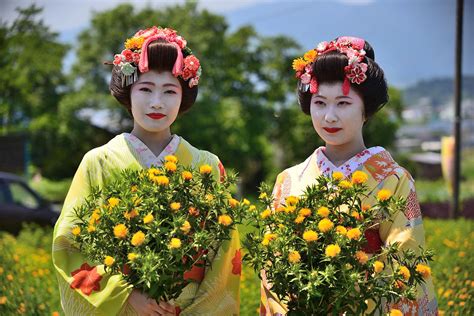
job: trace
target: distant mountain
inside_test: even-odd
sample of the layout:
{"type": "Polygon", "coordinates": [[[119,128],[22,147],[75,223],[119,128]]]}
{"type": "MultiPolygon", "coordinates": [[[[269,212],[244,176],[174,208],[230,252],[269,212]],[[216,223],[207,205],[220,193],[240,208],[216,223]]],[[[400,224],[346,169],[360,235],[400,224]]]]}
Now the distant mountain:
{"type": "MultiPolygon", "coordinates": [[[[422,98],[426,98],[424,101],[435,107],[438,107],[452,101],[454,94],[454,80],[451,78],[435,78],[437,79],[423,80],[403,90],[403,96],[406,107],[409,107],[419,103],[422,98]]],[[[474,98],[474,76],[464,76],[462,84],[462,98],[474,98]]]]}

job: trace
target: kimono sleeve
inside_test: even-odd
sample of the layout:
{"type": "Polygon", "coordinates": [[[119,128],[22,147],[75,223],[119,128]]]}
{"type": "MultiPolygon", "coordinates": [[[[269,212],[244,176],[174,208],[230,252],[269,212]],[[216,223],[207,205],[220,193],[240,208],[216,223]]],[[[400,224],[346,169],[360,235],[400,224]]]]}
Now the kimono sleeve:
{"type": "Polygon", "coordinates": [[[71,230],[74,225],[74,216],[73,209],[81,203],[88,195],[92,186],[101,184],[101,170],[97,155],[93,151],[86,154],[76,172],[64,203],[63,209],[54,229],[52,252],[53,263],[59,286],[62,307],[66,315],[107,315],[128,314],[134,311],[126,302],[132,288],[120,275],[113,275],[105,274],[103,265],[95,265],[87,261],[84,256],[72,242],[71,230]]]}
{"type": "MultiPolygon", "coordinates": [[[[419,247],[425,247],[425,234],[423,226],[421,212],[414,185],[414,181],[409,174],[406,172],[400,176],[392,175],[384,184],[384,188],[393,188],[394,196],[406,198],[406,205],[404,211],[393,214],[391,219],[382,223],[379,231],[382,242],[387,245],[399,241],[401,249],[412,249],[418,254],[420,250],[419,247]]],[[[417,297],[415,301],[403,300],[398,302],[390,307],[404,311],[408,314],[427,315],[437,315],[437,302],[431,277],[425,279],[425,283],[417,287],[417,297]]]]}

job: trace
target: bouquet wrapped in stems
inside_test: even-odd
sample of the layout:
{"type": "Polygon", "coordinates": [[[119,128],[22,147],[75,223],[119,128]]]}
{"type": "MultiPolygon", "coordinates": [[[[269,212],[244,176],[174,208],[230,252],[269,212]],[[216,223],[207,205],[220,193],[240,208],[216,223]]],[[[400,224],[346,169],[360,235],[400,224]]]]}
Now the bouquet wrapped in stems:
{"type": "Polygon", "coordinates": [[[371,206],[362,204],[367,197],[366,174],[357,170],[350,179],[344,179],[342,173],[335,172],[331,177],[320,176],[314,185],[308,186],[301,196],[289,196],[281,205],[271,208],[273,200],[266,185],[262,185],[260,197],[263,207],[250,211],[255,232],[248,234],[244,243],[247,250],[244,260],[250,263],[256,271],[264,271],[272,292],[287,306],[289,314],[310,315],[355,315],[380,313],[393,303],[405,298],[411,300],[416,298],[416,286],[424,281],[431,273],[428,263],[433,257],[432,251],[403,249],[396,243],[383,246],[380,251],[370,254],[365,233],[375,229],[381,221],[388,220],[393,212],[403,212],[406,201],[394,198],[390,191],[383,189],[378,192],[376,204],[371,206]]]}
{"type": "Polygon", "coordinates": [[[202,165],[197,168],[185,167],[179,164],[175,156],[167,156],[163,166],[140,170],[123,170],[101,188],[94,188],[89,196],[75,211],[76,221],[72,231],[76,244],[89,260],[94,263],[103,263],[107,272],[113,274],[122,274],[126,281],[155,299],[171,300],[178,297],[184,287],[190,282],[198,282],[202,280],[205,267],[209,265],[222,242],[229,239],[231,232],[242,219],[241,215],[249,207],[249,203],[242,203],[230,196],[230,186],[235,183],[235,176],[225,176],[220,183],[212,177],[212,166],[202,165]]]}

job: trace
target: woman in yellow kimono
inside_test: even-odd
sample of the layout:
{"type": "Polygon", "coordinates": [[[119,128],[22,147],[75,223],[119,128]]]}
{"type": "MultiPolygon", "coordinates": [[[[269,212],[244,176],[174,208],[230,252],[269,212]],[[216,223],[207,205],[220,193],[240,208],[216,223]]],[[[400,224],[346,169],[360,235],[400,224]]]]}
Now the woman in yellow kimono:
{"type": "Polygon", "coordinates": [[[88,196],[92,186],[102,186],[107,178],[116,171],[126,168],[139,169],[161,164],[166,155],[175,155],[182,164],[196,166],[207,164],[212,166],[213,174],[216,178],[224,175],[225,171],[217,156],[209,152],[195,148],[180,136],[171,134],[170,127],[179,114],[189,109],[195,101],[198,91],[197,87],[201,70],[199,61],[186,46],[186,41],[173,30],[154,27],[138,32],[125,42],[125,49],[115,56],[110,86],[111,93],[133,116],[134,124],[132,132],[118,135],[105,145],[91,150],[84,157],[74,177],[54,232],[52,255],[60,290],[62,306],[67,315],[239,315],[239,291],[241,267],[240,245],[237,231],[233,232],[232,238],[222,244],[208,268],[195,267],[182,278],[192,280],[174,302],[156,302],[135,289],[119,275],[105,274],[103,265],[87,261],[82,253],[72,243],[73,209],[88,196]]]}
{"type": "MultiPolygon", "coordinates": [[[[293,64],[298,80],[298,98],[302,111],[311,116],[315,132],[325,141],[325,146],[317,148],[304,162],[285,170],[278,175],[273,191],[275,208],[285,201],[286,196],[300,196],[306,187],[314,183],[319,175],[331,176],[335,172],[339,172],[349,179],[356,170],[364,171],[369,177],[367,184],[369,190],[368,197],[363,204],[375,205],[377,193],[383,189],[388,189],[394,196],[408,199],[404,211],[393,214],[392,218],[381,221],[376,228],[368,231],[365,235],[368,242],[366,252],[375,253],[384,245],[400,242],[403,249],[409,248],[418,251],[418,247],[425,245],[421,213],[415,190],[414,181],[408,172],[394,161],[388,151],[381,147],[366,148],[362,132],[365,122],[375,114],[388,100],[387,86],[383,71],[374,60],[374,52],[371,46],[363,39],[351,37],[340,37],[331,42],[322,42],[313,50],[306,53],[303,58],[296,59],[293,64]]],[[[417,301],[401,301],[391,306],[384,306],[384,310],[398,309],[405,315],[437,315],[437,303],[431,278],[428,278],[425,283],[417,288],[417,301]]],[[[286,306],[277,299],[262,271],[261,306],[261,315],[284,315],[287,311],[286,306]]],[[[369,311],[374,308],[369,304],[369,311]]]]}

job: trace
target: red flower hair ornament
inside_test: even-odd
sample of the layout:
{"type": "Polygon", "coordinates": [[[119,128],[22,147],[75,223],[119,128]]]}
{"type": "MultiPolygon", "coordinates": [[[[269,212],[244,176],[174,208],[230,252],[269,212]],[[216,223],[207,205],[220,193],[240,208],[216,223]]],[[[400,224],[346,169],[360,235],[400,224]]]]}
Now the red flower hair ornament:
{"type": "Polygon", "coordinates": [[[316,48],[305,53],[303,57],[298,58],[293,61],[293,68],[296,72],[296,77],[299,79],[298,84],[298,89],[303,92],[309,91],[313,94],[318,92],[318,82],[316,77],[312,71],[313,64],[319,56],[332,51],[336,51],[347,56],[348,60],[348,65],[344,67],[345,76],[342,89],[344,95],[348,95],[350,88],[350,83],[361,84],[367,79],[366,73],[368,66],[364,61],[366,53],[364,49],[365,44],[365,40],[360,38],[344,36],[330,42],[322,42],[318,44],[316,48]]]}
{"type": "Polygon", "coordinates": [[[154,26],[150,28],[136,32],[134,36],[125,41],[125,48],[121,53],[114,56],[113,65],[120,67],[122,78],[122,86],[127,86],[132,84],[138,80],[138,69],[141,73],[145,73],[149,71],[148,64],[148,47],[151,42],[160,39],[164,40],[176,47],[178,55],[172,70],[172,74],[176,77],[180,77],[184,80],[188,82],[190,89],[194,86],[198,85],[202,69],[198,58],[195,57],[187,45],[187,41],[174,30],[170,28],[163,28],[154,26]]]}

